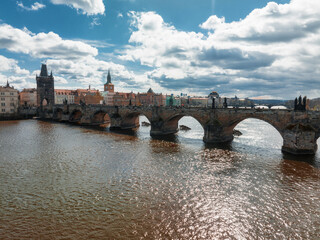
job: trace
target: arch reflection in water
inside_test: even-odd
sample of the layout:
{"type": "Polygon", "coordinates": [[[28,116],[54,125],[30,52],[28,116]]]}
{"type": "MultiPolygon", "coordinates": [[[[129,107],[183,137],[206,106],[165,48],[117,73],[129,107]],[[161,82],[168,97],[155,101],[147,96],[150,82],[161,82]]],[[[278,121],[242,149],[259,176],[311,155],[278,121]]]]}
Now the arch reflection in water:
{"type": "Polygon", "coordinates": [[[249,118],[249,119],[244,120],[234,127],[235,129],[240,131],[243,134],[240,136],[236,136],[233,141],[232,145],[234,149],[238,149],[238,148],[242,149],[248,147],[255,147],[257,151],[273,150],[276,149],[280,150],[282,145],[283,139],[279,132],[270,124],[264,121],[256,119],[249,118]]]}

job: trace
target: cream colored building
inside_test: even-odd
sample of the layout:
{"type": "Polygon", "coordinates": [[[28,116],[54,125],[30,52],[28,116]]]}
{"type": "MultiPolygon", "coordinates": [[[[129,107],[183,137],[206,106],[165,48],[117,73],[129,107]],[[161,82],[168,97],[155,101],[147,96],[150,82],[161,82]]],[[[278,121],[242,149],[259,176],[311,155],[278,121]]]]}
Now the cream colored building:
{"type": "Polygon", "coordinates": [[[103,95],[104,101],[103,99],[103,104],[110,106],[113,106],[114,104],[114,97],[116,93],[112,92],[104,91],[105,92],[101,92],[102,97],[103,95]]]}
{"type": "Polygon", "coordinates": [[[20,97],[20,106],[23,107],[36,107],[37,105],[37,90],[34,88],[25,88],[19,93],[20,97]]]}
{"type": "Polygon", "coordinates": [[[60,89],[56,89],[54,90],[55,94],[55,104],[63,104],[66,99],[67,101],[67,103],[70,104],[74,104],[75,102],[75,91],[73,90],[60,89]]]}
{"type": "Polygon", "coordinates": [[[15,114],[18,112],[19,100],[19,91],[9,86],[9,84],[7,81],[7,85],[3,87],[0,86],[0,115],[15,114]]]}

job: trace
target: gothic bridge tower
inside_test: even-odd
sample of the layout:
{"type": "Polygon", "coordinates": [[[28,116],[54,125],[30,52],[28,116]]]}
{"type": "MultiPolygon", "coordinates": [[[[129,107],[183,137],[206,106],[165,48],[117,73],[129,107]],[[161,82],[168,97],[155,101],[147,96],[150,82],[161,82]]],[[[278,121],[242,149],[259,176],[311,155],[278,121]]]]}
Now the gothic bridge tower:
{"type": "Polygon", "coordinates": [[[36,75],[37,89],[37,104],[41,112],[43,109],[43,107],[47,105],[49,108],[53,107],[54,103],[54,79],[51,72],[49,76],[48,73],[46,64],[42,64],[40,76],[36,75]]]}

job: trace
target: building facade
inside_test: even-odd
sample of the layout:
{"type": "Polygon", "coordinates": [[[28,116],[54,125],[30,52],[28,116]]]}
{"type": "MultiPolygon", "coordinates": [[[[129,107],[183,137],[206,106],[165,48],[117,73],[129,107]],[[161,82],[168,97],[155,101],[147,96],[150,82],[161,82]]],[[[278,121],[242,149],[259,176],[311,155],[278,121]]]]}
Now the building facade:
{"type": "Polygon", "coordinates": [[[153,93],[155,92],[150,88],[149,89],[146,93],[138,93],[137,95],[137,99],[136,101],[137,105],[150,106],[165,106],[166,104],[166,95],[160,94],[153,93]]]}
{"type": "Polygon", "coordinates": [[[110,106],[113,106],[114,104],[114,97],[115,93],[113,92],[103,91],[105,92],[101,92],[102,98],[103,96],[103,100],[102,104],[110,106]]]}
{"type": "Polygon", "coordinates": [[[167,95],[166,98],[166,104],[164,105],[169,106],[180,106],[182,105],[181,100],[181,98],[177,96],[174,96],[173,94],[171,95],[167,95]]]}
{"type": "Polygon", "coordinates": [[[7,81],[7,85],[2,87],[0,87],[0,114],[3,115],[13,115],[18,113],[19,101],[19,91],[10,86],[8,82],[7,81]]]}
{"type": "Polygon", "coordinates": [[[37,90],[34,88],[25,88],[19,93],[20,99],[20,106],[23,107],[36,107],[37,105],[37,90]]]}
{"type": "Polygon", "coordinates": [[[136,99],[137,101],[136,94],[132,93],[126,93],[116,92],[114,96],[113,97],[114,102],[114,106],[136,106],[137,104],[136,99]]]}
{"type": "Polygon", "coordinates": [[[189,101],[189,106],[200,107],[207,107],[208,103],[208,98],[200,97],[191,97],[187,100],[189,101]]]}
{"type": "Polygon", "coordinates": [[[74,104],[75,102],[75,91],[73,90],[60,89],[56,89],[54,90],[55,94],[55,104],[64,104],[64,103],[66,100],[68,104],[74,104]]]}
{"type": "Polygon", "coordinates": [[[103,102],[104,98],[100,93],[99,90],[92,89],[91,90],[90,85],[88,89],[78,89],[74,91],[74,103],[77,104],[82,104],[80,103],[87,104],[100,104],[103,102]]]}

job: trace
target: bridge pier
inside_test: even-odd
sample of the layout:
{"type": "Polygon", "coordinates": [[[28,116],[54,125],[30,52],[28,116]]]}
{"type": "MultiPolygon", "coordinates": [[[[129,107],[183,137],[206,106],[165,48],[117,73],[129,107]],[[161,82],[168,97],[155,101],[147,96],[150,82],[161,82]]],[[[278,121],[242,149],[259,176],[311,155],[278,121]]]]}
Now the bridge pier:
{"type": "Polygon", "coordinates": [[[92,121],[91,120],[91,116],[89,115],[84,115],[81,117],[80,124],[83,125],[91,125],[92,121]]]}
{"type": "Polygon", "coordinates": [[[58,121],[64,122],[68,122],[69,120],[69,115],[67,114],[62,114],[61,119],[58,121]]]}
{"type": "Polygon", "coordinates": [[[177,133],[179,131],[178,126],[177,124],[169,124],[161,120],[157,120],[159,121],[151,121],[151,128],[150,135],[153,136],[158,136],[169,135],[177,133]]]}
{"type": "Polygon", "coordinates": [[[121,129],[135,129],[139,127],[140,126],[139,119],[139,115],[134,115],[130,116],[126,117],[128,118],[122,119],[121,125],[121,129]]]}
{"type": "Polygon", "coordinates": [[[118,114],[114,114],[110,116],[110,129],[121,129],[122,118],[118,114]]]}
{"type": "Polygon", "coordinates": [[[224,143],[231,142],[233,139],[233,129],[224,127],[219,124],[209,124],[204,126],[204,134],[203,141],[206,143],[224,143]]]}
{"type": "Polygon", "coordinates": [[[285,130],[283,134],[282,133],[283,139],[283,143],[282,150],[283,152],[292,154],[297,155],[314,155],[316,152],[318,147],[317,144],[317,140],[318,136],[317,136],[315,131],[312,127],[300,124],[296,124],[295,126],[291,126],[285,130]]]}

